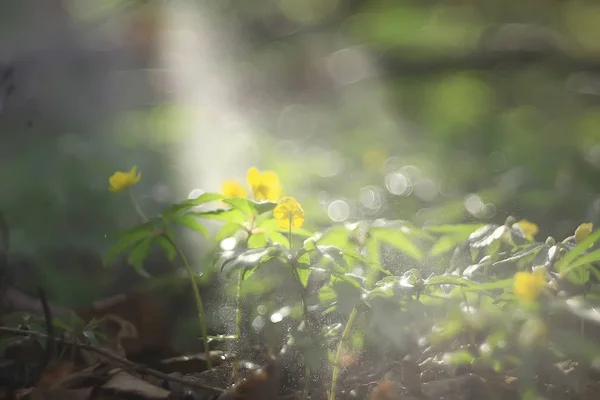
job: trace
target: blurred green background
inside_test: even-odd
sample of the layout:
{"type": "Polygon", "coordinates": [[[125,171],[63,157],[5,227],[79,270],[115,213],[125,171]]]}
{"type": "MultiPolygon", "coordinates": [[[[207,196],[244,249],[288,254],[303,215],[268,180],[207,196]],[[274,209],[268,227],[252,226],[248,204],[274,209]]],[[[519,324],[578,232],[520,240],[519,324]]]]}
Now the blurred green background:
{"type": "MultiPolygon", "coordinates": [[[[244,179],[250,166],[277,171],[287,191],[304,205],[309,229],[361,219],[386,218],[411,220],[419,225],[471,221],[503,221],[508,214],[540,224],[540,235],[568,236],[580,222],[598,222],[600,211],[600,75],[600,5],[592,1],[489,1],[261,0],[181,1],[9,0],[0,5],[0,194],[0,206],[11,228],[11,258],[30,260],[29,267],[19,268],[20,280],[44,279],[57,302],[80,305],[102,296],[123,291],[143,281],[129,270],[103,269],[101,258],[112,243],[105,235],[138,222],[127,196],[108,192],[108,176],[137,164],[143,179],[134,189],[147,214],[157,213],[165,204],[207,191],[218,191],[224,179],[244,179]]],[[[200,261],[207,244],[190,237],[189,246],[200,261]]]]}

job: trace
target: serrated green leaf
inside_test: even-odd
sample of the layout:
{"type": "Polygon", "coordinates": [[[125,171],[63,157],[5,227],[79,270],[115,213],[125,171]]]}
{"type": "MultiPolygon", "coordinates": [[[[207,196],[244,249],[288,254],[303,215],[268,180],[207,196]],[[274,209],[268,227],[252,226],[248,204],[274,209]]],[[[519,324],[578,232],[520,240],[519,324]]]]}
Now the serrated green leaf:
{"type": "Polygon", "coordinates": [[[261,248],[265,247],[267,243],[267,239],[265,233],[255,233],[250,236],[248,240],[248,248],[261,248]]]}
{"type": "Polygon", "coordinates": [[[199,196],[193,199],[187,199],[179,203],[174,204],[162,213],[163,216],[168,217],[172,216],[179,213],[184,212],[194,207],[213,201],[220,200],[225,197],[217,193],[204,193],[199,196]]]}
{"type": "Polygon", "coordinates": [[[152,237],[155,235],[154,231],[144,228],[137,227],[136,229],[132,230],[128,230],[128,234],[125,236],[121,236],[120,240],[114,245],[110,248],[104,260],[104,263],[107,264],[119,255],[131,248],[143,240],[147,238],[152,237]]]}
{"type": "Polygon", "coordinates": [[[447,235],[440,237],[436,243],[431,247],[429,251],[429,255],[434,256],[439,256],[444,254],[454,249],[466,240],[472,232],[471,230],[464,230],[464,231],[447,235]]]}
{"type": "Polygon", "coordinates": [[[199,218],[232,222],[243,224],[247,218],[243,212],[239,210],[234,208],[235,209],[221,209],[203,212],[190,211],[188,214],[199,218]]]}
{"type": "MultiPolygon", "coordinates": [[[[276,220],[272,218],[272,214],[266,214],[271,216],[269,218],[265,219],[256,226],[267,231],[275,231],[287,235],[289,230],[284,228],[280,228],[276,220]]],[[[313,236],[311,232],[305,229],[301,228],[292,228],[292,236],[307,237],[313,236]]]]}
{"type": "Polygon", "coordinates": [[[424,281],[427,286],[440,285],[451,285],[468,287],[470,286],[477,285],[477,283],[465,278],[455,275],[447,274],[445,275],[435,276],[424,281]]]}
{"type": "Polygon", "coordinates": [[[277,202],[273,202],[268,200],[260,201],[255,201],[251,200],[251,202],[258,215],[259,215],[272,212],[275,207],[277,206],[277,202]]]}
{"type": "Polygon", "coordinates": [[[289,241],[287,237],[281,233],[277,231],[266,231],[265,234],[268,239],[272,242],[274,243],[278,243],[283,245],[287,248],[289,248],[289,241]]]}
{"type": "Polygon", "coordinates": [[[158,244],[164,249],[166,254],[169,261],[173,261],[176,258],[177,254],[177,250],[173,244],[170,240],[163,236],[158,236],[156,239],[158,244]]]}
{"type": "Polygon", "coordinates": [[[227,198],[222,200],[224,203],[228,204],[234,208],[239,210],[247,216],[250,217],[256,216],[258,213],[253,202],[250,200],[242,198],[227,198]]]}
{"type": "Polygon", "coordinates": [[[107,238],[123,238],[131,235],[135,233],[144,231],[149,232],[154,232],[157,227],[157,220],[152,220],[142,224],[134,226],[134,227],[122,230],[112,233],[106,235],[107,238]]]}
{"type": "Polygon", "coordinates": [[[218,243],[225,239],[231,237],[235,236],[235,235],[239,230],[244,229],[244,227],[238,223],[231,222],[223,226],[219,232],[215,235],[215,239],[218,243]]]}
{"type": "Polygon", "coordinates": [[[128,261],[140,275],[148,279],[151,276],[143,269],[143,264],[149,253],[152,245],[155,238],[151,237],[145,239],[140,242],[133,248],[129,254],[128,261]]]}
{"type": "Polygon", "coordinates": [[[386,270],[378,263],[372,259],[368,257],[362,255],[353,250],[349,249],[342,249],[342,254],[346,257],[362,263],[369,267],[373,268],[388,275],[391,275],[390,271],[386,270]]]}
{"type": "Polygon", "coordinates": [[[322,245],[329,245],[338,247],[342,248],[348,246],[349,237],[352,232],[344,226],[334,226],[324,231],[319,238],[317,242],[322,245]]]}
{"type": "Polygon", "coordinates": [[[411,257],[420,262],[423,260],[423,254],[415,244],[413,244],[411,240],[406,237],[406,235],[398,230],[381,228],[372,228],[371,230],[372,236],[381,242],[391,245],[403,253],[411,257]]]}
{"type": "Polygon", "coordinates": [[[480,283],[472,286],[466,287],[461,290],[468,292],[476,291],[479,292],[483,292],[491,290],[504,289],[512,287],[514,282],[512,278],[501,280],[492,282],[480,283]]]}
{"type": "Polygon", "coordinates": [[[563,258],[556,263],[556,267],[559,272],[562,272],[572,264],[578,256],[582,254],[590,248],[600,237],[600,230],[597,230],[591,234],[584,240],[578,244],[572,249],[565,254],[563,258]]]}
{"type": "Polygon", "coordinates": [[[202,233],[206,237],[208,237],[208,232],[206,228],[199,222],[195,216],[188,214],[179,215],[175,216],[171,219],[174,223],[185,227],[194,231],[202,233]]]}
{"type": "Polygon", "coordinates": [[[347,272],[348,264],[345,259],[343,251],[339,248],[335,246],[323,245],[318,245],[317,249],[321,257],[320,262],[328,261],[336,266],[339,266],[347,272]]]}
{"type": "Polygon", "coordinates": [[[301,282],[304,288],[306,288],[311,272],[311,268],[296,268],[297,272],[301,282]]]}
{"type": "Polygon", "coordinates": [[[282,248],[278,246],[269,246],[269,247],[249,249],[231,257],[222,263],[220,271],[229,277],[233,272],[242,268],[246,271],[251,271],[270,260],[280,255],[282,248]]]}

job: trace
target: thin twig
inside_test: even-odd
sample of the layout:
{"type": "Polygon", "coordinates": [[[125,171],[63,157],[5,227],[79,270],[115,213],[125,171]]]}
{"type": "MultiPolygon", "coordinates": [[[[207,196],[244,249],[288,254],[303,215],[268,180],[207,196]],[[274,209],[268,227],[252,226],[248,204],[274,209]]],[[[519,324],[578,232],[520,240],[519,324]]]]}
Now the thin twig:
{"type": "MultiPolygon", "coordinates": [[[[73,342],[60,338],[53,337],[52,339],[57,343],[61,343],[70,345],[99,354],[111,360],[137,371],[157,378],[182,384],[188,387],[197,389],[208,390],[218,393],[222,393],[226,391],[220,388],[190,380],[169,375],[153,369],[135,363],[125,358],[104,349],[94,346],[86,344],[73,342]]],[[[24,330],[6,327],[0,327],[0,332],[23,336],[34,336],[42,338],[50,337],[40,332],[24,330]]]]}

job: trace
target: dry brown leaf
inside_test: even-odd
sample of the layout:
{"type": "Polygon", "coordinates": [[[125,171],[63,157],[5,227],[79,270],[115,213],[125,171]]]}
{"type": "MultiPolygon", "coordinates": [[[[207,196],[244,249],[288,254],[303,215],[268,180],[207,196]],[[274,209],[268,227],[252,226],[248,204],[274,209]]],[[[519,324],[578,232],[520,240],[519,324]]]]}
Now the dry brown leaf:
{"type": "Polygon", "coordinates": [[[250,373],[246,378],[235,384],[218,398],[218,400],[252,400],[277,399],[282,373],[281,366],[277,360],[271,360],[263,367],[250,373]]]}
{"type": "Polygon", "coordinates": [[[111,377],[100,387],[103,389],[112,390],[123,393],[135,394],[148,399],[167,399],[171,392],[151,384],[122,370],[115,369],[111,371],[111,377]]]}
{"type": "Polygon", "coordinates": [[[398,390],[397,385],[394,381],[387,379],[382,379],[378,384],[372,391],[370,396],[370,400],[399,400],[398,394],[398,390]]]}
{"type": "Polygon", "coordinates": [[[77,311],[78,316],[86,322],[96,317],[97,321],[110,314],[112,320],[127,321],[128,326],[121,326],[122,330],[119,338],[120,344],[128,357],[150,348],[155,349],[163,349],[165,354],[174,354],[171,348],[170,331],[165,313],[155,295],[144,293],[136,293],[128,295],[119,295],[94,303],[91,307],[77,311]]]}
{"type": "Polygon", "coordinates": [[[75,370],[75,366],[72,362],[68,361],[61,361],[59,362],[55,362],[48,365],[41,375],[37,387],[40,388],[50,388],[48,389],[57,388],[68,376],[72,375],[75,370]]]}

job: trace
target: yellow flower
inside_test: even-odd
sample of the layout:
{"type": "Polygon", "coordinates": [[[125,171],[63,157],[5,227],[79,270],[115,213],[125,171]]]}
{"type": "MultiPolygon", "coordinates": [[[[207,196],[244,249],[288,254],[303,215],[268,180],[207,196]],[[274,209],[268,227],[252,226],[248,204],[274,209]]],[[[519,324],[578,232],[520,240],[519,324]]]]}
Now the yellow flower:
{"type": "Polygon", "coordinates": [[[221,187],[222,194],[226,197],[240,197],[245,198],[248,193],[246,189],[238,182],[234,180],[229,180],[222,183],[222,189],[221,187]]]}
{"type": "Polygon", "coordinates": [[[123,190],[130,186],[134,185],[140,181],[141,177],[141,173],[136,173],[136,166],[133,166],[129,172],[116,171],[109,179],[109,183],[110,185],[109,190],[115,192],[123,190]]]}
{"type": "Polygon", "coordinates": [[[514,292],[516,296],[527,302],[533,302],[538,298],[542,290],[546,286],[546,281],[543,269],[541,269],[533,273],[527,272],[519,272],[515,274],[514,285],[514,292]]]}
{"type": "Polygon", "coordinates": [[[579,225],[575,232],[575,240],[578,244],[579,243],[586,239],[592,231],[593,229],[593,224],[591,223],[585,223],[580,225],[579,225]]]}
{"type": "Polygon", "coordinates": [[[291,227],[298,228],[302,226],[304,222],[304,212],[300,204],[292,197],[285,197],[280,200],[278,205],[274,208],[273,213],[274,217],[278,223],[279,227],[286,229],[291,227]]]}
{"type": "Polygon", "coordinates": [[[252,189],[255,200],[266,200],[277,201],[281,197],[282,191],[282,187],[279,181],[278,175],[271,171],[266,171],[261,174],[257,168],[253,167],[248,170],[247,177],[248,183],[252,189]]]}
{"type": "Polygon", "coordinates": [[[536,224],[524,219],[515,224],[523,233],[527,239],[532,240],[533,240],[535,236],[539,230],[538,226],[536,224]]]}

